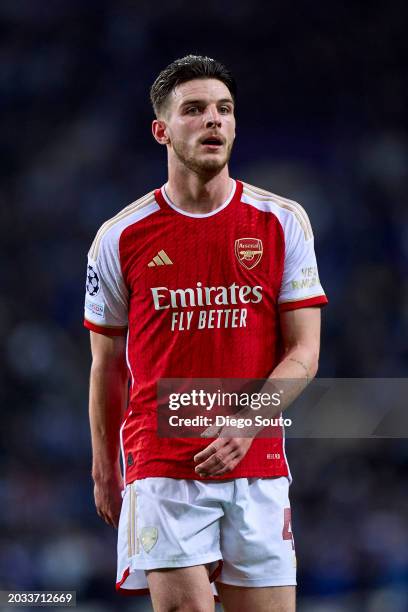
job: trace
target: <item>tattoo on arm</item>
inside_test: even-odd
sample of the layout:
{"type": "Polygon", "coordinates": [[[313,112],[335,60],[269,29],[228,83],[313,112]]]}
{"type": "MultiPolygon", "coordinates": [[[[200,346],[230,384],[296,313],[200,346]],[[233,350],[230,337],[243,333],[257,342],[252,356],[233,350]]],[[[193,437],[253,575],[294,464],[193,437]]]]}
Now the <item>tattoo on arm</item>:
{"type": "Polygon", "coordinates": [[[308,381],[309,383],[310,377],[308,369],[304,363],[297,359],[293,358],[289,358],[289,360],[294,362],[298,364],[303,367],[304,370],[306,374],[307,383],[308,381]]]}

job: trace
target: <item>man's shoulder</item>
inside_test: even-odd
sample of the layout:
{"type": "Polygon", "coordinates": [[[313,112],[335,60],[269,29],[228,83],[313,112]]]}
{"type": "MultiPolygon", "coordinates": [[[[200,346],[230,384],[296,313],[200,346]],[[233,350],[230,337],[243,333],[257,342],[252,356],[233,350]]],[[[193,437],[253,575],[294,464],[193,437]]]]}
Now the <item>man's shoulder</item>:
{"type": "Polygon", "coordinates": [[[300,225],[307,239],[312,236],[312,230],[307,212],[298,202],[242,181],[243,188],[241,199],[243,203],[251,205],[260,211],[267,212],[274,214],[284,228],[289,226],[295,223],[300,225]]]}
{"type": "Polygon", "coordinates": [[[122,209],[115,215],[104,222],[100,227],[90,248],[89,255],[91,259],[96,260],[101,246],[104,243],[115,245],[117,244],[121,235],[126,228],[149,216],[149,215],[161,209],[155,198],[155,189],[142,196],[122,209]]]}

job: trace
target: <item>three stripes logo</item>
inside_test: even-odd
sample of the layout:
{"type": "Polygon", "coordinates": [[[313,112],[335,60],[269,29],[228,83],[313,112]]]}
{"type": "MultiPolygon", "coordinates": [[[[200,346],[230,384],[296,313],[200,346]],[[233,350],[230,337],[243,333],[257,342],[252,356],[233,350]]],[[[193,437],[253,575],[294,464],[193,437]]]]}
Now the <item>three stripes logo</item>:
{"type": "Polygon", "coordinates": [[[148,267],[152,267],[166,265],[173,265],[172,261],[169,257],[164,250],[160,250],[156,256],[148,263],[148,267]]]}

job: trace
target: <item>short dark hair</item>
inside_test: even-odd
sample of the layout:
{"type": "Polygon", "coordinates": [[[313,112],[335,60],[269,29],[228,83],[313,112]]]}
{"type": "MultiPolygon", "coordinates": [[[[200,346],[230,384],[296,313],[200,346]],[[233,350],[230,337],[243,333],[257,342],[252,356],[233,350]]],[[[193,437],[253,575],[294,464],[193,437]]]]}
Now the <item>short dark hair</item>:
{"type": "Polygon", "coordinates": [[[190,80],[211,78],[218,79],[226,85],[230,92],[234,103],[236,99],[236,82],[230,71],[221,63],[209,57],[190,54],[174,61],[161,71],[151,87],[150,98],[157,118],[163,109],[170,93],[177,85],[190,80]]]}

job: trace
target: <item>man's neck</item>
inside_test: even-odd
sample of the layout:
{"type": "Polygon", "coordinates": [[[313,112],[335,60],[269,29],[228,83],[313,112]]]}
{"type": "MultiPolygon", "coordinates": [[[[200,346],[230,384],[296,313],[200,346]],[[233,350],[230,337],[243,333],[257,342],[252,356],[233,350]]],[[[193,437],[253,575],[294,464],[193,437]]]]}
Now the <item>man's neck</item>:
{"type": "Polygon", "coordinates": [[[228,169],[226,165],[219,174],[209,178],[199,176],[192,172],[187,172],[182,176],[178,173],[173,173],[169,172],[169,179],[166,185],[166,193],[173,204],[184,211],[191,213],[203,214],[211,212],[220,207],[228,198],[232,189],[232,180],[229,176],[228,169]]]}

